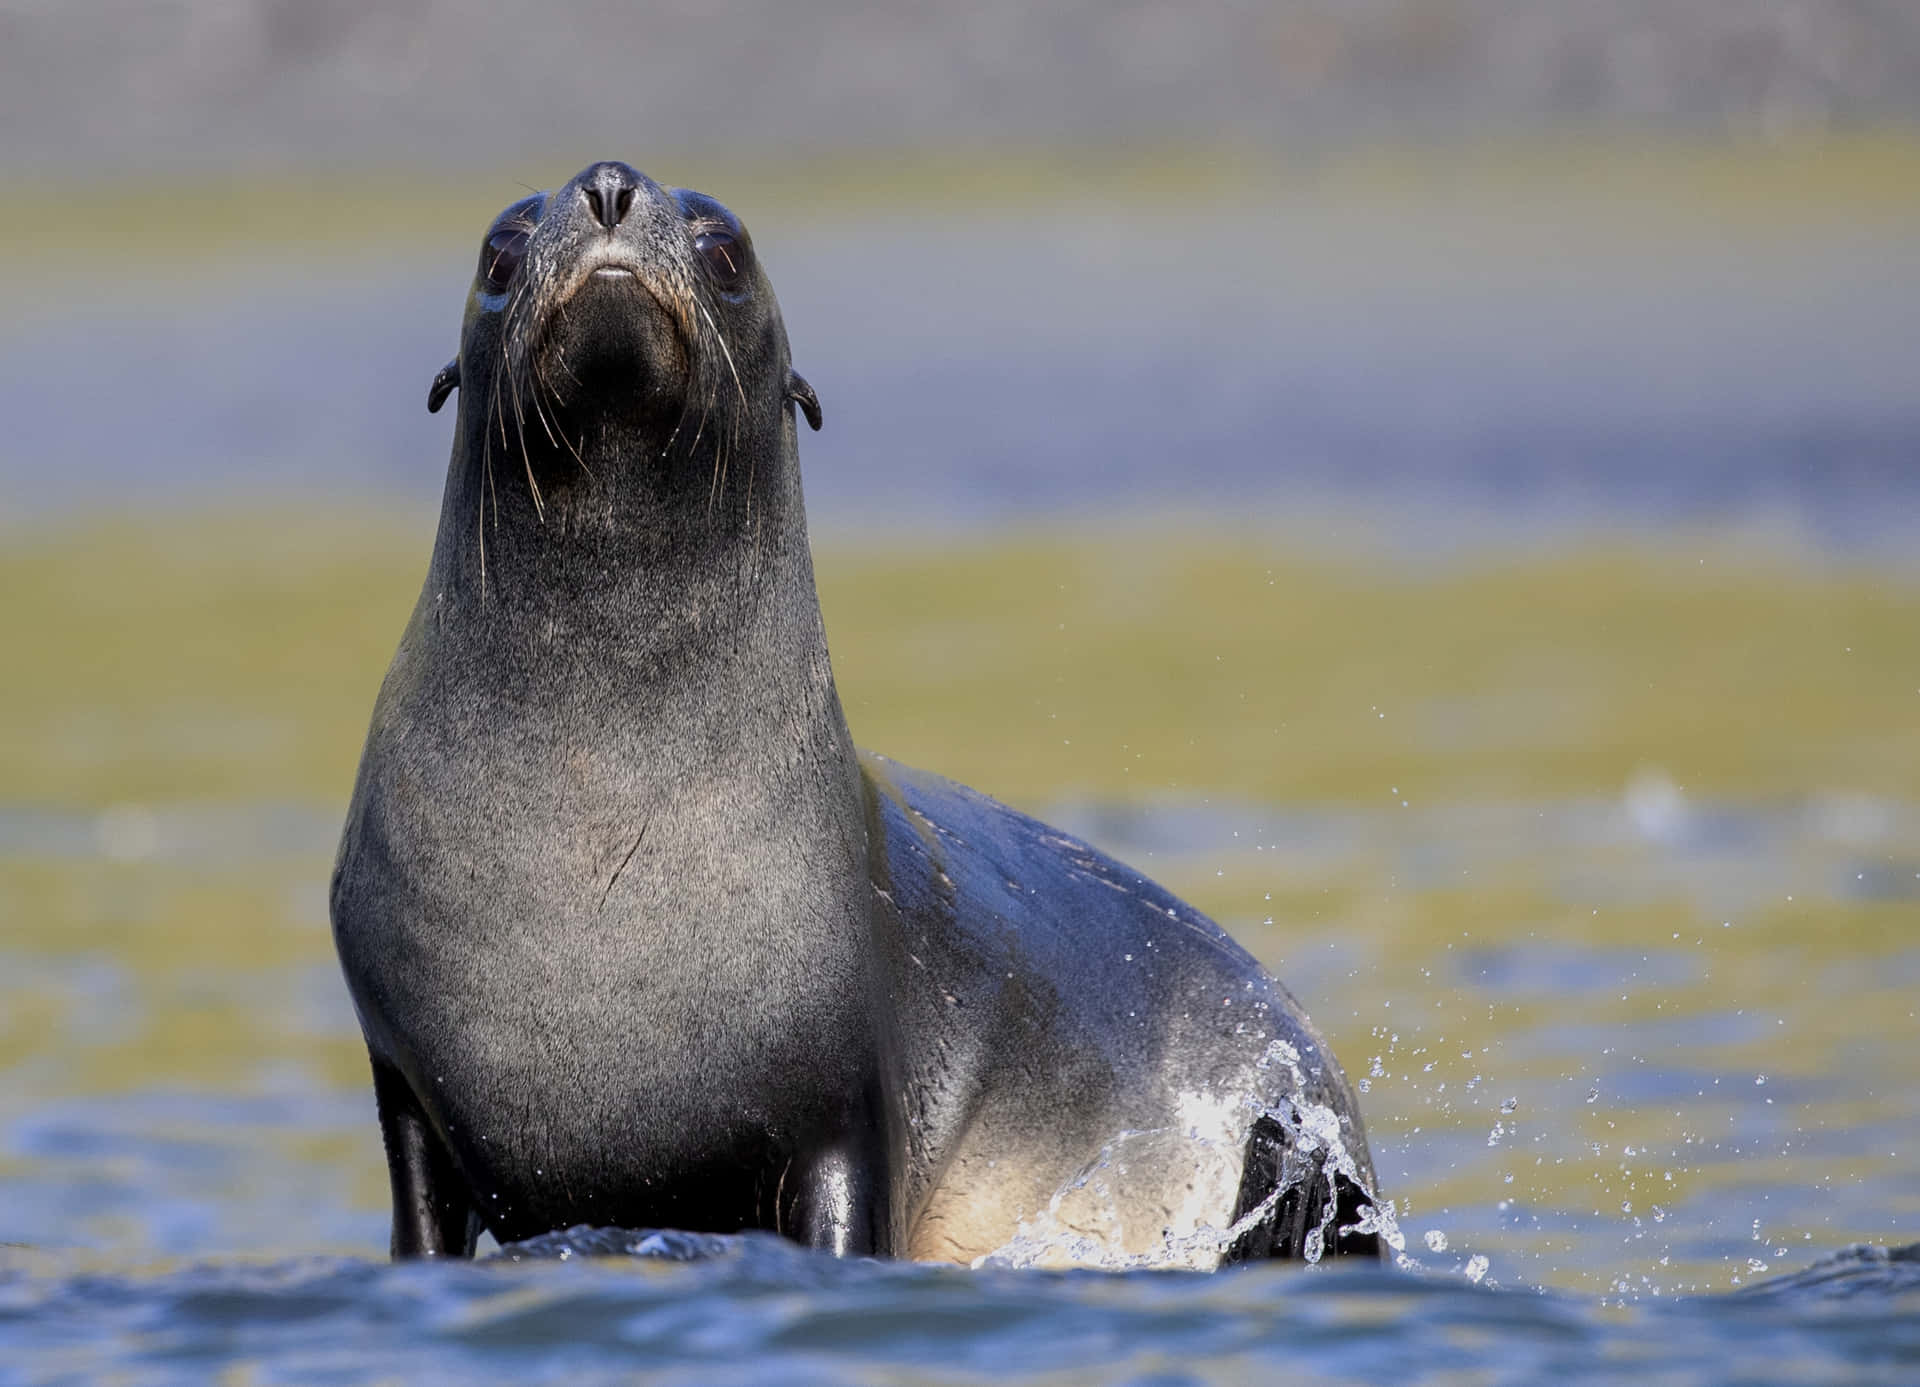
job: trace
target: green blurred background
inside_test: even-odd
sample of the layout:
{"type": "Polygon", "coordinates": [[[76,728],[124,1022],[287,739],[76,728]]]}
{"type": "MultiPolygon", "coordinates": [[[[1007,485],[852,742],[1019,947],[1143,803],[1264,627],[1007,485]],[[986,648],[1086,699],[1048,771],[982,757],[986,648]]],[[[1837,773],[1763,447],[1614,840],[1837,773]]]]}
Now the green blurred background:
{"type": "Polygon", "coordinates": [[[1482,1251],[1500,1278],[1630,1295],[1728,1284],[1853,1239],[1912,1240],[1920,1208],[1915,993],[1920,987],[1920,572],[1920,22],[1906,5],[1330,3],[1309,6],[629,7],[185,3],[0,13],[0,257],[9,266],[0,363],[0,1236],[22,1257],[105,1261],[382,1249],[385,1185],[361,1050],[326,934],[324,881],[373,695],[425,567],[450,427],[420,406],[454,339],[477,239],[499,206],[607,156],[720,195],[752,225],[829,426],[802,444],[822,595],[839,686],[858,740],[1088,834],[1221,919],[1298,991],[1365,1092],[1378,1166],[1421,1258],[1445,1270],[1482,1251]]]}

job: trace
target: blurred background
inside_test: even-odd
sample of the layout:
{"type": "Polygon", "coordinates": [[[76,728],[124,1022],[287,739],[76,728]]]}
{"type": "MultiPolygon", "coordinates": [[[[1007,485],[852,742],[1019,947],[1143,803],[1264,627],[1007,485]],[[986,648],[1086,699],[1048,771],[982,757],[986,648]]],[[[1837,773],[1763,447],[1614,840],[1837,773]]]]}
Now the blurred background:
{"type": "Polygon", "coordinates": [[[1309,4],[452,3],[0,3],[0,1240],[29,1269],[385,1250],[386,1190],[362,1047],[330,950],[325,880],[373,696],[424,570],[452,426],[422,407],[431,375],[452,353],[479,237],[498,208],[606,156],[722,198],[751,226],[828,425],[802,442],[821,588],[840,687],[857,739],[1080,831],[1212,912],[1291,983],[1362,1087],[1378,1167],[1418,1259],[1445,1271],[1485,1255],[1495,1280],[1629,1298],[1729,1286],[1854,1241],[1920,1238],[1920,511],[1920,11],[1904,0],[1325,0],[1309,4]]]}

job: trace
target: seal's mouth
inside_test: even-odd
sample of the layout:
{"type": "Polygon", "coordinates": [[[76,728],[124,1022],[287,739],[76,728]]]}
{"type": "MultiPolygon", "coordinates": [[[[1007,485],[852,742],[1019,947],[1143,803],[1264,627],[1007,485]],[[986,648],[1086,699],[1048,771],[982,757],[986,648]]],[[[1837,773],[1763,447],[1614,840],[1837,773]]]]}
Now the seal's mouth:
{"type": "MultiPolygon", "coordinates": [[[[507,210],[486,239],[480,269],[483,290],[499,296],[480,305],[499,312],[491,396],[500,434],[518,433],[532,447],[604,433],[609,424],[642,439],[649,451],[660,452],[682,438],[690,452],[709,436],[739,433],[737,420],[727,430],[706,428],[708,416],[747,405],[737,349],[754,287],[750,243],[730,211],[697,193],[662,189],[626,165],[594,164],[562,190],[507,210]]],[[[577,452],[558,442],[557,454],[577,452]]]]}
{"type": "Polygon", "coordinates": [[[617,244],[580,246],[570,272],[564,268],[554,277],[560,280],[559,292],[552,297],[553,310],[563,309],[583,292],[593,288],[616,284],[644,288],[668,316],[677,321],[681,315],[675,311],[672,292],[664,293],[641,263],[617,244]]]}
{"type": "Polygon", "coordinates": [[[528,302],[523,347],[526,369],[509,373],[565,413],[639,410],[658,417],[667,428],[682,408],[694,354],[683,307],[676,286],[617,246],[583,246],[572,265],[556,266],[554,289],[528,302]]]}

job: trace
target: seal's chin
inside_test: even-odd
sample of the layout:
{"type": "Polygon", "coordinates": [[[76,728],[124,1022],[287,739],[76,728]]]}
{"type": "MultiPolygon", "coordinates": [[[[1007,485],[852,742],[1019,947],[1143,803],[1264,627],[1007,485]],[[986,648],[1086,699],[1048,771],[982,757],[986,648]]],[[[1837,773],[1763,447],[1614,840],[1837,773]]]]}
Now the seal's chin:
{"type": "Polygon", "coordinates": [[[675,320],[632,268],[604,264],[585,276],[571,294],[554,306],[536,339],[535,365],[543,389],[569,414],[604,412],[672,417],[681,411],[689,365],[688,354],[675,320]]]}

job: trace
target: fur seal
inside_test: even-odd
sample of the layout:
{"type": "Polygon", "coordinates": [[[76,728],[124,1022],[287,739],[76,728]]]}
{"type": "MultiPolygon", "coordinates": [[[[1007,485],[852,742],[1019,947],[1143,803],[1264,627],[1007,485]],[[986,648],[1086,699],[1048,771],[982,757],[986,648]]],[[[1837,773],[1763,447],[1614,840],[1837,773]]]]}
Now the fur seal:
{"type": "Polygon", "coordinates": [[[1207,1266],[1245,1257],[1377,1252],[1366,1141],[1348,1081],[1297,1003],[1215,924],[1117,861],[969,789],[855,750],[830,670],[802,509],[795,410],[820,427],[815,394],[793,370],[779,308],[744,225],[718,201],[606,161],[506,209],[486,232],[456,358],[432,383],[429,408],[460,399],[432,566],[375,706],[330,890],[334,939],[367,1041],[393,1193],[393,1255],[469,1255],[483,1226],[504,1243],[582,1224],[721,1232],[767,1228],[837,1254],[1207,1266]]]}

